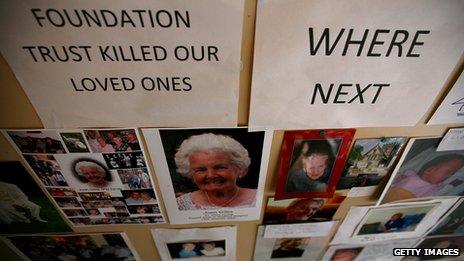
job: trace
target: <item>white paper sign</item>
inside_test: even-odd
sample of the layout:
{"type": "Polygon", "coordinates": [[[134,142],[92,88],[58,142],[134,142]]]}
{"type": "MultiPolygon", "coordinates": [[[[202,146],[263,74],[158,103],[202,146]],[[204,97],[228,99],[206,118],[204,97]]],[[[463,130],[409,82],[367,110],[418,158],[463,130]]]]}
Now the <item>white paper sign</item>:
{"type": "Polygon", "coordinates": [[[441,151],[460,150],[464,150],[464,128],[454,128],[449,130],[443,138],[439,145],[437,149],[437,151],[441,151]]]}
{"type": "Polygon", "coordinates": [[[464,75],[462,72],[460,76],[450,91],[437,109],[432,117],[427,124],[431,125],[436,124],[443,124],[464,123],[464,75]]]}
{"type": "Polygon", "coordinates": [[[350,189],[347,195],[347,197],[361,197],[370,196],[374,194],[377,188],[377,186],[369,186],[365,187],[354,187],[350,189]]]}
{"type": "Polygon", "coordinates": [[[459,0],[437,1],[383,1],[379,0],[329,1],[315,1],[295,0],[285,1],[258,1],[250,117],[250,127],[257,129],[261,126],[272,126],[278,129],[330,128],[415,125],[430,106],[463,52],[464,2],[459,0]]]}
{"type": "Polygon", "coordinates": [[[9,1],[0,2],[0,49],[36,110],[44,125],[49,128],[76,127],[129,126],[235,126],[237,115],[241,41],[244,1],[227,1],[205,0],[192,1],[170,0],[153,1],[147,0],[135,1],[110,0],[94,1],[9,1]]]}
{"type": "Polygon", "coordinates": [[[265,231],[263,237],[266,238],[285,238],[308,237],[318,237],[327,236],[332,228],[335,222],[330,222],[305,223],[296,224],[270,225],[266,226],[265,231]]]}

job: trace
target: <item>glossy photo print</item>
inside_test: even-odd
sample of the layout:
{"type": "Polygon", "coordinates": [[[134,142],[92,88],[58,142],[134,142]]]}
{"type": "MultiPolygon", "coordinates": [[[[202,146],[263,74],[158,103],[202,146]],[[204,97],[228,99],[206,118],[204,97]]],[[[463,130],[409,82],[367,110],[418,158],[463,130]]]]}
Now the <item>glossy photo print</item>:
{"type": "Polygon", "coordinates": [[[320,222],[332,220],[332,218],[338,208],[345,198],[346,197],[335,193],[332,198],[309,198],[280,200],[276,200],[272,197],[268,198],[263,220],[263,224],[276,224],[295,223],[316,222],[320,222]]]}
{"type": "Polygon", "coordinates": [[[341,178],[337,185],[337,189],[348,189],[354,187],[377,186],[389,172],[395,162],[398,155],[407,139],[404,137],[386,137],[384,138],[360,139],[356,140],[350,152],[341,178]]]}
{"type": "Polygon", "coordinates": [[[15,236],[7,237],[8,243],[12,245],[14,250],[21,256],[28,260],[118,260],[138,260],[137,255],[130,245],[126,236],[122,233],[109,233],[105,234],[84,234],[62,235],[46,235],[24,236],[15,236]]]}
{"type": "Polygon", "coordinates": [[[225,240],[218,240],[216,241],[189,241],[173,243],[167,243],[167,247],[169,250],[170,255],[172,259],[181,258],[179,259],[190,258],[199,258],[218,257],[225,256],[225,240]]]}
{"type": "MultiPolygon", "coordinates": [[[[0,162],[0,234],[44,233],[45,232],[67,232],[71,230],[55,207],[22,165],[20,162],[13,161],[9,162],[0,162]]],[[[80,204],[74,201],[68,203],[60,201],[59,205],[70,204],[80,204]]]]}
{"type": "Polygon", "coordinates": [[[285,132],[281,152],[281,159],[275,197],[277,199],[314,197],[331,197],[335,190],[336,185],[340,177],[355,130],[353,129],[347,129],[343,130],[324,130],[302,131],[289,131],[285,132]]]}
{"type": "Polygon", "coordinates": [[[438,223],[437,227],[432,230],[429,234],[429,236],[444,235],[449,235],[464,234],[464,199],[461,199],[449,213],[438,223]]]}
{"type": "Polygon", "coordinates": [[[242,218],[247,220],[257,216],[261,205],[267,158],[269,150],[268,132],[250,132],[245,128],[226,129],[143,129],[157,173],[161,173],[158,177],[168,209],[171,223],[184,222],[197,222],[230,219],[236,219],[235,214],[225,216],[219,212],[211,214],[222,209],[232,210],[238,213],[242,213],[242,218]]]}
{"type": "Polygon", "coordinates": [[[417,138],[411,140],[408,144],[383,193],[379,202],[386,203],[401,200],[425,197],[438,196],[454,196],[463,195],[464,191],[464,151],[460,150],[454,151],[436,151],[441,138],[417,138]]]}
{"type": "Polygon", "coordinates": [[[60,208],[61,212],[76,226],[119,224],[163,223],[164,219],[152,184],[152,180],[139,139],[139,135],[137,129],[99,129],[87,130],[8,130],[3,132],[7,138],[14,146],[18,152],[29,151],[21,155],[60,208]],[[33,149],[39,146],[38,134],[45,137],[46,142],[50,138],[62,139],[66,151],[49,149],[46,145],[44,150],[33,149]],[[33,146],[13,141],[16,136],[23,137],[25,142],[30,142],[33,146]],[[149,203],[149,206],[134,206],[129,207],[131,199],[142,205],[149,203]],[[134,195],[129,199],[129,194],[134,195]]]}

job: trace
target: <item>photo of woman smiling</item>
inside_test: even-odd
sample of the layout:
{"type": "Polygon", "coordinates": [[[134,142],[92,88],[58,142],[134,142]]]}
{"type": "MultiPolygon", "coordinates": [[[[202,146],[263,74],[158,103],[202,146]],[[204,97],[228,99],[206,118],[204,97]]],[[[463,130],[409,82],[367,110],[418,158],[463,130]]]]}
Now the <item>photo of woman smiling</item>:
{"type": "Polygon", "coordinates": [[[159,130],[171,176],[171,180],[174,190],[178,210],[206,210],[224,208],[248,208],[256,206],[256,198],[263,142],[264,132],[249,132],[245,129],[192,129],[188,130],[159,130]]]}

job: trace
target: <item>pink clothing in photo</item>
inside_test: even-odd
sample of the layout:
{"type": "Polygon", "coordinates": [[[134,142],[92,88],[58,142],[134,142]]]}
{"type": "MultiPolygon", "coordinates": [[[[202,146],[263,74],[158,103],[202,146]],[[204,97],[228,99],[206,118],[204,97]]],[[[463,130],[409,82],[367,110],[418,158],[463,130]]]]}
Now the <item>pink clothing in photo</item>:
{"type": "Polygon", "coordinates": [[[443,187],[443,182],[437,184],[433,184],[423,180],[414,170],[406,170],[393,182],[392,187],[396,187],[404,189],[412,193],[417,197],[428,196],[432,195],[443,187]]]}

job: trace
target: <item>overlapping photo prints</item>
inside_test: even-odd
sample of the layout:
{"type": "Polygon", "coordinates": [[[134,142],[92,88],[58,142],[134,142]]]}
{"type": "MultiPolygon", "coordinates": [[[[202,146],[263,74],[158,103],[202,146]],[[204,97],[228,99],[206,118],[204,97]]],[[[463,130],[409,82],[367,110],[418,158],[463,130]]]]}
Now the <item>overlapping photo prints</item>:
{"type": "Polygon", "coordinates": [[[125,234],[107,233],[109,234],[88,234],[66,235],[47,235],[25,236],[10,236],[6,238],[8,244],[13,247],[11,248],[25,260],[129,260],[137,260],[137,254],[132,248],[125,234]]]}
{"type": "Polygon", "coordinates": [[[170,222],[174,224],[207,222],[229,220],[252,220],[258,218],[262,201],[262,197],[271,137],[270,131],[248,132],[247,128],[219,128],[215,129],[142,129],[157,172],[161,173],[158,178],[170,218],[170,222]]]}
{"type": "Polygon", "coordinates": [[[162,260],[181,260],[185,259],[200,260],[235,260],[236,231],[236,227],[218,227],[214,228],[179,229],[152,229],[152,235],[162,260]]]}
{"type": "Polygon", "coordinates": [[[383,193],[379,202],[384,203],[415,198],[437,196],[458,196],[464,194],[464,150],[442,151],[436,151],[442,138],[415,138],[410,141],[406,147],[402,157],[395,169],[383,193]]]}
{"type": "Polygon", "coordinates": [[[163,223],[164,219],[160,210],[152,182],[139,139],[139,135],[136,129],[106,129],[104,130],[9,130],[3,133],[22,155],[29,166],[37,176],[58,205],[63,213],[75,226],[111,224],[163,223]]]}
{"type": "MultiPolygon", "coordinates": [[[[14,161],[10,162],[0,162],[0,234],[7,234],[36,233],[47,232],[66,232],[71,230],[54,206],[19,161],[14,161]]],[[[80,205],[78,201],[66,201],[56,202],[60,205],[65,206],[80,205]]]]}
{"type": "Polygon", "coordinates": [[[343,168],[355,130],[353,129],[346,129],[344,130],[323,130],[301,131],[286,131],[284,135],[284,139],[281,151],[281,159],[275,197],[277,199],[319,197],[325,197],[330,198],[335,191],[336,185],[342,173],[343,168]]]}
{"type": "Polygon", "coordinates": [[[464,235],[464,199],[461,199],[456,205],[450,212],[450,213],[445,216],[429,234],[429,236],[446,235],[464,235]]]}
{"type": "Polygon", "coordinates": [[[355,141],[348,158],[341,178],[337,185],[337,189],[348,189],[354,187],[376,186],[381,182],[395,162],[398,155],[406,141],[406,137],[387,137],[385,138],[359,139],[355,141]]]}
{"type": "Polygon", "coordinates": [[[271,197],[268,200],[264,215],[263,222],[265,224],[279,224],[290,223],[313,222],[322,222],[331,220],[338,208],[345,198],[346,197],[335,193],[332,198],[305,198],[299,199],[277,200],[271,197]]]}

